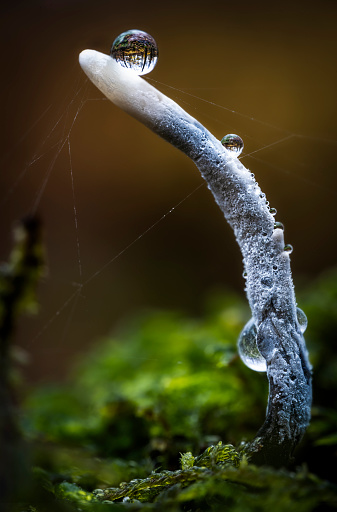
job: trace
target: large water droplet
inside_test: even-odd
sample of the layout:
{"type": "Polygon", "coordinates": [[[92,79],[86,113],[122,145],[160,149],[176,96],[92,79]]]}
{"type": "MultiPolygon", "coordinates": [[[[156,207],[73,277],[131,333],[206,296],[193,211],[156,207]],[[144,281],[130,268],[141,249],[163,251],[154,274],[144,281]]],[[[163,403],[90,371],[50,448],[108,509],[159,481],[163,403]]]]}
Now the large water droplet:
{"type": "Polygon", "coordinates": [[[138,30],[129,30],[119,35],[114,41],[111,48],[110,54],[120,65],[133,71],[139,75],[147,74],[153,70],[157,62],[158,54],[158,50],[156,42],[152,36],[145,32],[138,30]]]}
{"type": "Polygon", "coordinates": [[[296,309],[297,311],[297,317],[298,323],[300,327],[301,332],[304,333],[306,329],[308,324],[308,320],[305,314],[301,309],[297,307],[296,309]]]}
{"type": "Polygon", "coordinates": [[[257,347],[256,341],[257,335],[257,331],[255,323],[253,317],[245,326],[241,332],[238,341],[238,351],[241,359],[246,366],[255,371],[264,372],[267,370],[266,361],[260,353],[257,347]]]}
{"type": "Polygon", "coordinates": [[[243,149],[244,145],[243,140],[238,135],[234,134],[228,134],[222,138],[221,143],[226,149],[234,153],[236,155],[234,156],[239,156],[241,153],[243,149]]]}

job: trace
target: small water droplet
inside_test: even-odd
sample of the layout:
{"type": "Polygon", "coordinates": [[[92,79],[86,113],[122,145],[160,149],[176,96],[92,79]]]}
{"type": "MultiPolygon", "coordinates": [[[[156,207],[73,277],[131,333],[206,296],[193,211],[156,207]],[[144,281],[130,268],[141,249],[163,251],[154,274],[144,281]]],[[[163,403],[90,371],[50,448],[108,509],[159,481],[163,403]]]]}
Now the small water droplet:
{"type": "Polygon", "coordinates": [[[271,286],[272,288],[273,281],[270,277],[266,276],[261,279],[261,284],[265,286],[270,288],[271,286]]]}
{"type": "Polygon", "coordinates": [[[243,278],[246,279],[247,279],[248,274],[247,273],[245,270],[242,275],[243,278]]]}
{"type": "Polygon", "coordinates": [[[280,222],[275,222],[274,225],[274,229],[280,229],[284,230],[284,225],[280,222]]]}
{"type": "Polygon", "coordinates": [[[221,143],[226,149],[236,154],[234,155],[238,157],[241,153],[243,149],[244,145],[243,140],[238,135],[234,134],[228,134],[222,138],[221,143]]]}
{"type": "Polygon", "coordinates": [[[284,246],[284,251],[288,253],[289,254],[291,254],[293,250],[293,249],[292,245],[288,244],[284,246]]]}
{"type": "Polygon", "coordinates": [[[308,324],[308,320],[305,314],[301,309],[297,307],[296,309],[297,313],[297,317],[298,323],[300,327],[301,332],[304,333],[306,329],[308,324]]]}
{"type": "Polygon", "coordinates": [[[269,210],[271,215],[275,216],[277,213],[277,212],[276,208],[270,208],[270,210],[269,210]]]}
{"type": "Polygon", "coordinates": [[[110,54],[121,66],[132,70],[139,75],[147,74],[153,70],[157,62],[158,54],[158,50],[156,42],[152,36],[145,32],[138,30],[129,30],[119,35],[114,41],[110,50],[110,54]]]}
{"type": "Polygon", "coordinates": [[[241,359],[246,366],[255,371],[265,372],[267,368],[265,360],[258,350],[256,342],[257,335],[257,331],[255,323],[253,317],[245,326],[241,332],[238,341],[238,351],[241,359]]]}

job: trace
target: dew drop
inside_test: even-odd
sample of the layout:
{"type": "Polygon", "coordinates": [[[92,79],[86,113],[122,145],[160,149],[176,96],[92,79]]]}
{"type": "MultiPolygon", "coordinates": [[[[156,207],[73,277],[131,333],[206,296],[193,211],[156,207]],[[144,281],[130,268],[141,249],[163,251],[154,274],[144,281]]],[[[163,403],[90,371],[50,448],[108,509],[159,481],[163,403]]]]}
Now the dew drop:
{"type": "Polygon", "coordinates": [[[277,212],[276,208],[270,208],[269,210],[271,215],[275,216],[277,213],[277,212]]]}
{"type": "Polygon", "coordinates": [[[289,254],[291,254],[293,250],[293,249],[292,245],[288,244],[284,246],[284,251],[288,253],[289,254]]]}
{"type": "Polygon", "coordinates": [[[270,288],[271,286],[272,288],[273,282],[271,278],[267,276],[266,276],[261,279],[261,284],[265,286],[270,288]]]}
{"type": "Polygon", "coordinates": [[[141,75],[147,74],[153,70],[157,62],[158,54],[158,50],[156,42],[152,36],[145,32],[138,30],[129,30],[119,35],[114,41],[111,48],[110,53],[113,59],[123,67],[133,70],[136,74],[141,75]]]}
{"type": "Polygon", "coordinates": [[[257,335],[257,331],[255,323],[253,317],[245,326],[241,332],[238,341],[238,349],[239,355],[244,364],[251,369],[255,371],[264,372],[267,370],[266,361],[260,353],[257,347],[256,341],[257,335]]]}
{"type": "Polygon", "coordinates": [[[300,327],[301,332],[304,333],[306,329],[308,324],[308,320],[305,314],[301,309],[297,307],[296,309],[297,313],[297,317],[298,323],[300,327]]]}
{"type": "Polygon", "coordinates": [[[280,229],[284,230],[284,225],[280,222],[275,222],[274,225],[274,229],[280,229]]]}
{"type": "Polygon", "coordinates": [[[247,279],[248,274],[247,273],[245,270],[242,275],[243,278],[246,279],[247,279]]]}
{"type": "Polygon", "coordinates": [[[244,145],[243,140],[238,135],[234,134],[228,134],[222,138],[221,143],[226,149],[236,154],[234,155],[238,157],[241,153],[243,149],[244,145]]]}

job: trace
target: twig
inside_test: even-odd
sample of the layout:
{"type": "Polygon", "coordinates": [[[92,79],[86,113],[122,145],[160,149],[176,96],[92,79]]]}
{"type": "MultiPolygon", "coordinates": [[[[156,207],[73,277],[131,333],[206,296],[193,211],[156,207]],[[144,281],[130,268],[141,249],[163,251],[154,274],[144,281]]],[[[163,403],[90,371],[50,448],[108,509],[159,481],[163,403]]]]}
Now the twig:
{"type": "Polygon", "coordinates": [[[35,289],[44,269],[44,262],[41,238],[41,222],[35,217],[27,217],[20,222],[15,231],[15,245],[8,264],[2,264],[0,268],[0,454],[0,498],[3,511],[13,510],[11,500],[21,500],[29,494],[31,473],[26,441],[22,438],[18,422],[18,407],[11,381],[11,343],[18,315],[23,312],[31,311],[36,308],[35,289]]]}

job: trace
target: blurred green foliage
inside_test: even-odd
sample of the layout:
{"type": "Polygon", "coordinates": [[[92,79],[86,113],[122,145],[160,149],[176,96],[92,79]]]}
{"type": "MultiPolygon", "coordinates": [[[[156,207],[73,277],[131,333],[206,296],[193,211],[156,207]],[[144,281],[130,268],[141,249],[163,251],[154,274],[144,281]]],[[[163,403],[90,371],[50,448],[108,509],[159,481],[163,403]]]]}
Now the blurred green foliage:
{"type": "Polygon", "coordinates": [[[267,394],[267,383],[265,375],[253,375],[239,360],[236,350],[236,340],[247,315],[238,297],[225,297],[228,306],[212,304],[211,313],[204,319],[190,320],[175,312],[159,312],[144,314],[124,325],[114,336],[100,343],[78,366],[69,386],[56,386],[39,389],[29,396],[26,404],[29,411],[24,427],[33,435],[40,434],[45,440],[85,446],[98,456],[132,458],[151,456],[156,461],[174,468],[180,451],[199,451],[213,441],[223,439],[234,444],[251,437],[263,421],[267,394]]]}
{"type": "Polygon", "coordinates": [[[253,511],[258,510],[295,511],[327,510],[337,508],[336,474],[331,468],[336,467],[337,439],[337,363],[336,345],[337,319],[337,270],[332,270],[298,292],[298,303],[308,316],[309,322],[306,338],[314,371],[314,399],[312,423],[296,454],[294,466],[288,471],[250,465],[244,455],[244,441],[252,439],[264,420],[268,389],[266,376],[252,371],[245,367],[237,356],[236,343],[240,330],[249,317],[249,312],[243,299],[229,292],[214,295],[206,302],[204,318],[190,319],[177,312],[160,311],[143,313],[120,326],[114,334],[101,341],[79,361],[67,383],[40,387],[27,394],[22,421],[22,430],[32,446],[36,485],[31,497],[31,511],[56,510],[104,510],[113,504],[115,510],[203,511],[208,510],[253,511]],[[43,487],[44,500],[35,498],[43,487]]]}

